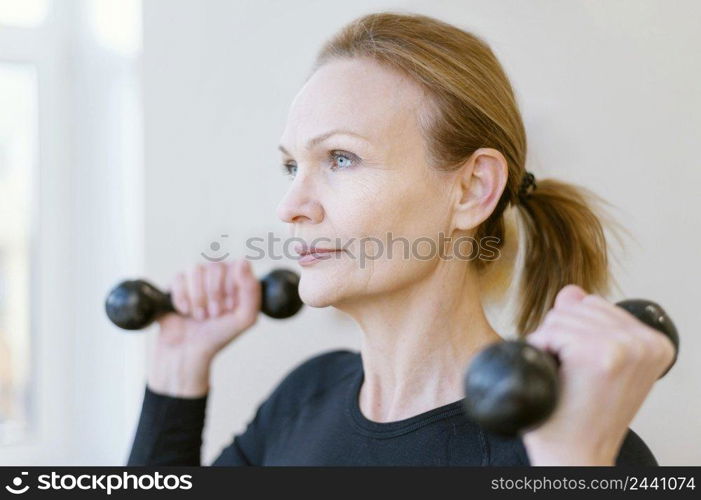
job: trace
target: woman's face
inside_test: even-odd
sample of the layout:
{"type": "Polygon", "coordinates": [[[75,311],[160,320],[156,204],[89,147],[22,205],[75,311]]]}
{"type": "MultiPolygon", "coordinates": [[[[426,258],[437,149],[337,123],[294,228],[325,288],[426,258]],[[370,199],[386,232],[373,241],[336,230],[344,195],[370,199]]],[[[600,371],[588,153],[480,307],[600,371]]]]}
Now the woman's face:
{"type": "Polygon", "coordinates": [[[418,118],[426,99],[421,89],[409,79],[368,59],[345,59],[327,63],[313,74],[293,100],[281,141],[282,161],[291,178],[288,191],[278,206],[278,216],[290,225],[292,235],[308,247],[348,248],[301,267],[300,296],[305,303],[314,307],[333,305],[340,308],[375,295],[395,291],[425,277],[435,269],[439,262],[437,246],[415,240],[427,237],[437,243],[440,232],[450,237],[454,176],[428,168],[424,139],[420,132],[418,118]],[[406,239],[388,246],[389,240],[406,239]]]}

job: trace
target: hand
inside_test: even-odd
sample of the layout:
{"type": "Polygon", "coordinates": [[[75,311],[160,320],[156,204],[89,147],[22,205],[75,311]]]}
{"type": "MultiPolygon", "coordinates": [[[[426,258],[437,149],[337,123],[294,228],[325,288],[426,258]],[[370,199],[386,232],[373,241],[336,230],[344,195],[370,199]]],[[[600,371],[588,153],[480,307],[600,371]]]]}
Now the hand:
{"type": "Polygon", "coordinates": [[[549,419],[539,427],[523,434],[523,439],[532,465],[614,465],[630,423],[655,383],[674,359],[674,346],[666,336],[645,324],[623,309],[594,294],[588,294],[577,285],[567,285],[558,292],[553,309],[547,313],[541,326],[526,337],[526,341],[539,348],[556,354],[560,361],[561,390],[558,405],[549,419]]]}
{"type": "Polygon", "coordinates": [[[177,274],[171,288],[171,296],[174,307],[178,313],[165,314],[158,319],[160,327],[149,372],[148,383],[152,390],[165,394],[184,397],[197,397],[208,393],[209,367],[214,356],[240,334],[256,323],[261,306],[261,284],[253,274],[249,262],[244,259],[229,262],[216,262],[197,265],[187,273],[183,272],[177,274]]]}

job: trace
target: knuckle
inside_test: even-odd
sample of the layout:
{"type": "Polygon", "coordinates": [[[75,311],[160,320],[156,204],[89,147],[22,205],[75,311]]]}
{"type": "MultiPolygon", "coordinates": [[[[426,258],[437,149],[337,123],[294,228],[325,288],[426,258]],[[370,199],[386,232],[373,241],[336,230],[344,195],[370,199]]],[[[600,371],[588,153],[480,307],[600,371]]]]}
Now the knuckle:
{"type": "Polygon", "coordinates": [[[224,279],[225,287],[228,292],[232,292],[235,288],[236,284],[236,278],[234,270],[231,265],[226,265],[224,271],[225,274],[224,279]]]}
{"type": "Polygon", "coordinates": [[[603,298],[597,294],[593,293],[590,293],[584,296],[581,302],[588,303],[600,303],[603,298]]]}
{"type": "Polygon", "coordinates": [[[196,281],[189,283],[189,293],[192,300],[198,302],[202,302],[204,298],[204,294],[202,292],[202,288],[200,283],[196,281]]]}
{"type": "Polygon", "coordinates": [[[232,279],[236,279],[238,274],[239,259],[233,259],[228,267],[228,272],[232,279]]]}
{"type": "Polygon", "coordinates": [[[584,291],[580,286],[574,283],[569,283],[562,287],[561,287],[559,292],[557,293],[568,293],[571,291],[584,291]]]}
{"type": "Polygon", "coordinates": [[[607,341],[598,358],[598,362],[596,364],[596,371],[601,374],[607,376],[614,376],[619,373],[627,361],[628,357],[625,346],[618,342],[612,341],[607,341]]]}
{"type": "Polygon", "coordinates": [[[557,323],[561,315],[560,311],[554,309],[550,309],[546,314],[543,323],[543,327],[550,327],[557,323]]]}
{"type": "Polygon", "coordinates": [[[548,331],[551,330],[556,330],[562,327],[568,323],[568,319],[571,317],[571,313],[565,310],[559,309],[560,310],[551,309],[546,315],[542,324],[544,330],[548,331]]]}
{"type": "Polygon", "coordinates": [[[587,312],[600,312],[607,313],[610,317],[612,309],[617,308],[603,297],[597,294],[587,294],[578,305],[582,311],[587,312]]]}
{"type": "Polygon", "coordinates": [[[197,264],[190,269],[188,283],[193,291],[201,283],[204,273],[204,268],[202,264],[197,264]]]}
{"type": "Polygon", "coordinates": [[[206,285],[207,290],[210,296],[219,296],[221,287],[221,269],[219,265],[210,268],[206,285]]]}

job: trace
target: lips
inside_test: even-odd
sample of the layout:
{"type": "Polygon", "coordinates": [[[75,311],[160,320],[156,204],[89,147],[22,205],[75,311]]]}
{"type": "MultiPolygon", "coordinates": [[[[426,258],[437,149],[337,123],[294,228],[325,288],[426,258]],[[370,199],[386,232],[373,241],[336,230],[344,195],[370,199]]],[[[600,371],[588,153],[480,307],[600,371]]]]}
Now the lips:
{"type": "Polygon", "coordinates": [[[294,249],[299,255],[301,257],[312,254],[317,255],[334,253],[340,251],[340,249],[331,248],[311,247],[307,247],[303,245],[295,245],[294,249]]]}

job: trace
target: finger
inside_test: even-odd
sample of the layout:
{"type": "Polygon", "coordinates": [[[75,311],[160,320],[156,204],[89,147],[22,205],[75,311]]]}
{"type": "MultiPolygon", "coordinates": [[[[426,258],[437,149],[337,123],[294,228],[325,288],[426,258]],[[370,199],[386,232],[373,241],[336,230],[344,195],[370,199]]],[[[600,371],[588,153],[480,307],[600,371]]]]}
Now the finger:
{"type": "Polygon", "coordinates": [[[526,336],[525,340],[535,346],[543,350],[553,353],[557,353],[566,347],[569,343],[583,335],[591,340],[597,331],[591,327],[591,320],[578,314],[574,314],[569,310],[558,310],[552,309],[546,315],[541,325],[533,332],[526,336]],[[576,338],[574,334],[578,335],[576,338]]]}
{"type": "Polygon", "coordinates": [[[622,321],[627,321],[634,316],[624,309],[596,294],[590,294],[581,302],[598,307],[603,311],[607,311],[612,318],[616,318],[622,321]]]}
{"type": "Polygon", "coordinates": [[[237,263],[235,268],[237,287],[238,285],[237,303],[235,313],[242,324],[249,324],[253,322],[257,316],[260,309],[261,296],[261,286],[259,281],[253,274],[250,263],[247,259],[243,259],[237,263]]]}
{"type": "Polygon", "coordinates": [[[237,285],[236,280],[237,278],[235,269],[237,261],[235,260],[225,265],[225,275],[224,280],[225,298],[224,302],[227,310],[233,311],[236,305],[237,289],[237,285]]]}
{"type": "Polygon", "coordinates": [[[208,313],[210,317],[217,317],[223,311],[224,289],[224,265],[221,263],[209,263],[205,270],[205,290],[208,302],[208,313]]]}
{"type": "Polygon", "coordinates": [[[583,300],[587,295],[586,291],[577,285],[575,284],[568,284],[561,289],[558,293],[553,308],[566,308],[577,304],[583,300]]]}
{"type": "Polygon", "coordinates": [[[576,318],[584,324],[588,325],[592,329],[598,329],[607,331],[611,331],[618,328],[621,322],[621,318],[611,312],[611,308],[606,305],[590,301],[588,295],[583,301],[566,309],[557,310],[564,315],[568,315],[576,318]]]}
{"type": "Polygon", "coordinates": [[[538,330],[526,336],[526,342],[543,351],[552,354],[562,363],[566,360],[576,359],[578,355],[581,357],[585,354],[584,348],[587,342],[591,343],[591,338],[589,334],[579,329],[573,329],[569,328],[561,330],[552,329],[538,330]]]}
{"type": "Polygon", "coordinates": [[[594,294],[589,294],[581,302],[560,311],[580,318],[582,322],[586,323],[593,329],[598,329],[604,332],[612,334],[618,331],[625,330],[630,321],[623,309],[611,303],[602,297],[594,294]]]}
{"type": "Polygon", "coordinates": [[[204,266],[200,264],[194,267],[190,274],[189,287],[191,304],[193,308],[193,314],[196,320],[202,320],[207,317],[206,298],[204,283],[204,266]]]}
{"type": "Polygon", "coordinates": [[[556,355],[561,359],[588,359],[593,366],[598,364],[605,367],[617,366],[620,356],[625,355],[634,359],[640,356],[643,346],[634,335],[629,334],[631,330],[610,317],[610,311],[602,311],[600,307],[582,303],[567,310],[550,310],[540,327],[526,338],[529,343],[541,349],[556,355]]]}
{"type": "MultiPolygon", "coordinates": [[[[552,310],[548,313],[540,328],[535,333],[541,331],[545,331],[549,334],[557,335],[563,332],[588,332],[592,334],[594,330],[589,319],[567,312],[561,312],[552,310]]],[[[542,332],[538,336],[544,335],[542,332]]]]}
{"type": "Polygon", "coordinates": [[[188,294],[186,277],[182,271],[176,274],[171,291],[171,298],[176,311],[183,315],[187,315],[190,314],[190,302],[188,294]]]}
{"type": "Polygon", "coordinates": [[[599,295],[586,293],[582,288],[574,284],[570,284],[562,288],[557,297],[552,311],[563,311],[581,317],[582,321],[589,321],[591,325],[598,324],[603,328],[611,329],[612,324],[620,325],[626,318],[621,313],[625,312],[599,295]]]}

